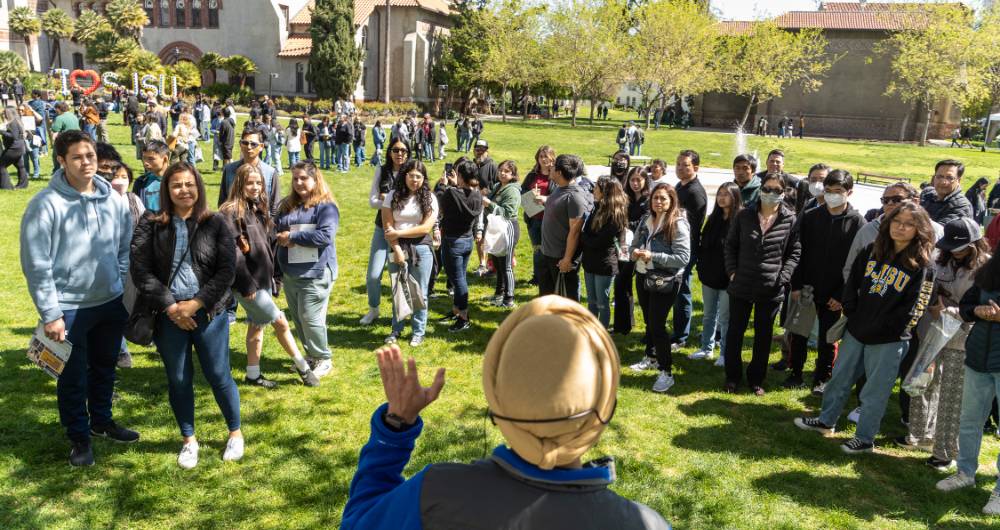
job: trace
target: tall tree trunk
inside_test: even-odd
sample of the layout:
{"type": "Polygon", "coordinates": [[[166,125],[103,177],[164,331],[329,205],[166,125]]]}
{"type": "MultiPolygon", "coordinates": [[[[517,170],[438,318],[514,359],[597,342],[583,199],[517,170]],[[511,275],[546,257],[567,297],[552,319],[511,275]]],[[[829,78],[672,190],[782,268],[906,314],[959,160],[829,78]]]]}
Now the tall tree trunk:
{"type": "Polygon", "coordinates": [[[522,121],[528,121],[528,89],[526,85],[523,90],[522,101],[522,121]]]}
{"type": "Polygon", "coordinates": [[[589,124],[593,125],[594,119],[595,104],[592,96],[590,99],[590,109],[589,124]]]}
{"type": "Polygon", "coordinates": [[[929,104],[927,106],[926,113],[925,122],[919,143],[919,146],[924,146],[926,145],[929,132],[930,122],[932,118],[933,114],[933,107],[929,104]]]}
{"type": "Polygon", "coordinates": [[[577,116],[578,104],[578,96],[575,91],[572,93],[573,103],[572,108],[571,123],[572,127],[576,127],[577,123],[576,120],[577,116]]]}
{"type": "Polygon", "coordinates": [[[60,39],[53,39],[53,43],[52,50],[50,54],[50,61],[49,70],[53,69],[55,65],[57,57],[59,59],[61,68],[60,45],[60,39]]]}
{"type": "Polygon", "coordinates": [[[751,110],[755,102],[756,95],[751,95],[750,99],[741,120],[738,125],[739,130],[743,131],[747,121],[751,110]]]}
{"type": "Polygon", "coordinates": [[[24,36],[24,41],[26,48],[26,56],[28,60],[29,65],[29,69],[32,73],[36,70],[31,50],[30,37],[28,36],[24,36]]]}
{"type": "Polygon", "coordinates": [[[506,118],[506,105],[507,83],[503,83],[501,92],[500,97],[501,95],[501,104],[502,122],[506,123],[507,119],[506,118]]]}

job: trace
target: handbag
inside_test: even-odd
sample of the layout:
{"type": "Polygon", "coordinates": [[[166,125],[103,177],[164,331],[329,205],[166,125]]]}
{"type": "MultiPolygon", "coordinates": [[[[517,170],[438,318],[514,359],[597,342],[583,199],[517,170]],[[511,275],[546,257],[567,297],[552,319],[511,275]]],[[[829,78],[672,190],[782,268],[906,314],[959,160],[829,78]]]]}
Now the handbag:
{"type": "Polygon", "coordinates": [[[655,268],[646,270],[645,277],[644,286],[647,291],[662,294],[671,292],[679,285],[681,276],[677,274],[677,271],[669,271],[655,268]]]}
{"type": "Polygon", "coordinates": [[[243,255],[249,255],[252,250],[247,232],[245,220],[241,218],[237,220],[237,226],[240,232],[236,239],[237,247],[243,255]]]}
{"type": "Polygon", "coordinates": [[[833,344],[841,340],[845,332],[848,318],[844,315],[841,315],[837,322],[829,328],[826,338],[827,343],[833,344]]]}
{"type": "MultiPolygon", "coordinates": [[[[152,345],[156,318],[160,312],[151,308],[146,297],[139,294],[132,311],[129,315],[123,335],[126,340],[141,346],[147,346],[152,345]]],[[[169,289],[180,269],[180,265],[171,273],[165,287],[169,289]]],[[[183,263],[190,251],[191,245],[189,244],[178,263],[183,263]]],[[[196,225],[190,240],[193,241],[198,229],[196,225]]]]}

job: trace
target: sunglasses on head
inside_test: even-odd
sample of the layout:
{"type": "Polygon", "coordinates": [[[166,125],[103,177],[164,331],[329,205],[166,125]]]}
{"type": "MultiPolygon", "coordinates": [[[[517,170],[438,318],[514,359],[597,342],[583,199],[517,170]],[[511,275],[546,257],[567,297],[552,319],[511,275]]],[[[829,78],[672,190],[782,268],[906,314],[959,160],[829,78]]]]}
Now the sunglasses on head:
{"type": "Polygon", "coordinates": [[[256,148],[260,146],[261,144],[257,142],[244,140],[241,140],[240,143],[241,146],[252,148],[256,148]]]}
{"type": "Polygon", "coordinates": [[[894,204],[900,203],[907,199],[903,197],[899,196],[893,196],[889,197],[883,197],[879,199],[883,205],[894,204]]]}

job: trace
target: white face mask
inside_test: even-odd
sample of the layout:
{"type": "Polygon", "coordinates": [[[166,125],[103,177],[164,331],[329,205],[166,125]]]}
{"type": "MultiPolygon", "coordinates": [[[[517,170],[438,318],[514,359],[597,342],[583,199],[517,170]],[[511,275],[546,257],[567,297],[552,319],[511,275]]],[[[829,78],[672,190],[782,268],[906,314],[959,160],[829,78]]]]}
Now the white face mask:
{"type": "Polygon", "coordinates": [[[822,182],[810,182],[808,186],[809,191],[812,196],[817,197],[823,194],[824,190],[824,186],[822,182]]]}
{"type": "Polygon", "coordinates": [[[759,196],[762,204],[769,206],[773,206],[778,204],[784,199],[784,194],[774,194],[761,192],[759,196]]]}
{"type": "Polygon", "coordinates": [[[842,193],[825,193],[824,196],[825,203],[832,208],[838,208],[844,205],[847,201],[847,196],[842,193]]]}

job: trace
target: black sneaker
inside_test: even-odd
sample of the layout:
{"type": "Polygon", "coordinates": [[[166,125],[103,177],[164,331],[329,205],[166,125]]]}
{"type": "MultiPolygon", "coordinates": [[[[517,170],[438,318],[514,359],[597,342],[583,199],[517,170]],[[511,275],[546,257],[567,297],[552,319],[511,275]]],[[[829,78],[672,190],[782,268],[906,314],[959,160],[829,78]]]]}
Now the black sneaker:
{"type": "Polygon", "coordinates": [[[810,430],[822,433],[823,434],[829,434],[834,432],[834,427],[826,425],[819,420],[818,417],[797,417],[793,422],[798,428],[805,430],[810,430]]]}
{"type": "Polygon", "coordinates": [[[92,448],[90,442],[73,442],[69,459],[70,465],[74,467],[89,466],[94,465],[94,458],[92,448]]]}
{"type": "Polygon", "coordinates": [[[303,371],[298,370],[296,366],[296,371],[301,379],[304,385],[308,387],[313,387],[317,386],[321,383],[318,378],[311,369],[307,369],[303,371]]]}
{"type": "Polygon", "coordinates": [[[271,380],[266,379],[262,374],[255,379],[252,379],[245,376],[244,381],[247,384],[258,386],[268,389],[273,389],[277,387],[277,383],[271,380]]]}
{"type": "Polygon", "coordinates": [[[804,382],[801,376],[792,374],[783,382],[782,386],[787,389],[798,389],[804,387],[804,382]]]}
{"type": "Polygon", "coordinates": [[[450,314],[445,316],[438,319],[437,322],[442,323],[446,323],[454,321],[458,319],[458,315],[452,314],[450,314]]]}
{"type": "Polygon", "coordinates": [[[138,432],[118,426],[114,421],[104,426],[92,426],[91,431],[91,435],[108,439],[116,442],[125,443],[132,443],[138,441],[140,437],[138,432]]]}
{"type": "Polygon", "coordinates": [[[457,332],[465,330],[470,328],[472,323],[467,319],[458,318],[448,329],[449,332],[457,332]]]}
{"type": "Polygon", "coordinates": [[[873,452],[874,444],[869,442],[864,442],[855,437],[842,444],[840,447],[842,451],[848,454],[870,453],[873,452]]]}
{"type": "Polygon", "coordinates": [[[788,369],[788,364],[785,359],[782,359],[770,365],[770,369],[777,371],[784,371],[788,369]]]}
{"type": "Polygon", "coordinates": [[[942,472],[946,472],[950,470],[955,465],[955,461],[951,460],[946,460],[938,459],[931,455],[925,462],[926,465],[937,471],[942,472]]]}
{"type": "Polygon", "coordinates": [[[509,299],[511,300],[504,300],[497,306],[503,308],[511,309],[516,307],[516,304],[513,299],[509,299]]]}

